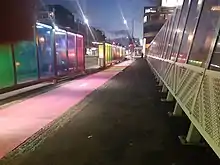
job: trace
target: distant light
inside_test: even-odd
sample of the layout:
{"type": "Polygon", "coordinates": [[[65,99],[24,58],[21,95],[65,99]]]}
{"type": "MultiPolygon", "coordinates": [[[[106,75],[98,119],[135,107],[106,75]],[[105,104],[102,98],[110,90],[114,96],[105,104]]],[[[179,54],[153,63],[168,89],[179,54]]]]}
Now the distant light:
{"type": "Polygon", "coordinates": [[[151,9],[147,9],[146,8],[145,13],[154,13],[158,12],[154,9],[150,8],[151,9]]]}
{"type": "Polygon", "coordinates": [[[56,24],[54,27],[55,30],[59,30],[59,28],[56,24]]]}
{"type": "Polygon", "coordinates": [[[214,6],[210,9],[213,11],[220,11],[220,6],[214,6]]]}
{"type": "Polygon", "coordinates": [[[20,63],[18,62],[16,62],[16,67],[20,66],[20,63]]]}
{"type": "Polygon", "coordinates": [[[171,0],[162,0],[162,6],[167,7],[172,7],[181,6],[183,4],[183,0],[175,0],[177,1],[171,0]]]}
{"type": "Polygon", "coordinates": [[[179,29],[176,30],[177,33],[181,33],[183,31],[179,29]]]}
{"type": "Polygon", "coordinates": [[[198,5],[201,5],[203,1],[204,0],[199,0],[198,3],[198,5]]]}
{"type": "Polygon", "coordinates": [[[44,37],[40,37],[39,40],[41,43],[45,42],[45,38],[44,37]]]}
{"type": "Polygon", "coordinates": [[[94,51],[98,49],[94,47],[92,47],[92,48],[90,49],[94,51]]]}
{"type": "Polygon", "coordinates": [[[124,24],[127,25],[127,20],[124,19],[124,24]]]}
{"type": "Polygon", "coordinates": [[[220,66],[219,65],[211,64],[211,66],[218,68],[220,68],[220,66]]]}
{"type": "Polygon", "coordinates": [[[188,38],[189,41],[192,41],[193,39],[193,35],[189,35],[188,38]]]}
{"type": "Polygon", "coordinates": [[[100,42],[92,42],[92,44],[98,45],[99,44],[103,44],[100,42]]]}
{"type": "Polygon", "coordinates": [[[89,21],[85,16],[84,20],[85,24],[89,25],[89,21]]]}
{"type": "Polygon", "coordinates": [[[54,13],[52,11],[49,15],[52,17],[54,17],[54,13]]]}

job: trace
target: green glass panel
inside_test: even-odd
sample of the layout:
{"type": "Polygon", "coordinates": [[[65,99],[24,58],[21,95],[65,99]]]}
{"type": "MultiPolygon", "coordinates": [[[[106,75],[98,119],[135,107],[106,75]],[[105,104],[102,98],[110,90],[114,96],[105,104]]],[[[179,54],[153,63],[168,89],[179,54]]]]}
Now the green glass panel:
{"type": "Polygon", "coordinates": [[[109,61],[111,62],[112,61],[111,56],[111,52],[110,48],[111,48],[109,44],[109,61]]]}
{"type": "Polygon", "coordinates": [[[113,60],[113,53],[112,49],[113,49],[111,44],[111,50],[110,48],[111,54],[111,60],[113,60]]]}
{"type": "Polygon", "coordinates": [[[98,47],[99,51],[98,49],[99,53],[99,58],[103,59],[104,57],[104,52],[103,45],[99,45],[98,47]]]}
{"type": "Polygon", "coordinates": [[[17,80],[18,83],[22,83],[30,81],[37,80],[38,76],[37,62],[36,51],[36,46],[35,42],[22,41],[24,42],[20,42],[14,45],[14,51],[16,64],[16,68],[17,80]]]}
{"type": "Polygon", "coordinates": [[[105,57],[106,65],[108,62],[108,57],[107,48],[107,44],[105,44],[105,57]]]}
{"type": "Polygon", "coordinates": [[[0,46],[0,89],[2,88],[9,87],[13,85],[14,85],[14,74],[13,63],[12,56],[11,47],[10,45],[6,45],[4,46],[0,46]]]}
{"type": "Polygon", "coordinates": [[[109,49],[109,45],[107,46],[108,52],[108,62],[112,62],[110,60],[110,54],[109,49]]]}

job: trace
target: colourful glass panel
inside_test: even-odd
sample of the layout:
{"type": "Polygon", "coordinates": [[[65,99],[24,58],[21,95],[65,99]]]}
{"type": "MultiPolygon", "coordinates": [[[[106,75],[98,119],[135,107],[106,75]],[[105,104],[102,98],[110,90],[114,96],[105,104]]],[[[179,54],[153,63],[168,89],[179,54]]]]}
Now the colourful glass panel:
{"type": "Polygon", "coordinates": [[[108,43],[107,48],[108,52],[107,50],[108,56],[108,63],[111,63],[110,54],[110,47],[108,43]]]}
{"type": "Polygon", "coordinates": [[[116,46],[113,46],[113,60],[116,60],[117,56],[116,55],[116,46]]]}
{"type": "Polygon", "coordinates": [[[110,45],[110,61],[114,60],[113,59],[112,52],[112,45],[110,45]]]}
{"type": "Polygon", "coordinates": [[[3,45],[5,46],[0,46],[0,89],[3,88],[12,86],[14,83],[14,75],[13,62],[12,57],[11,46],[9,45],[3,45]]]}
{"type": "Polygon", "coordinates": [[[17,81],[18,85],[20,83],[30,82],[29,81],[37,80],[38,79],[38,75],[36,51],[36,44],[33,40],[33,42],[27,41],[23,41],[14,45],[14,51],[16,67],[17,81]]]}
{"type": "Polygon", "coordinates": [[[45,27],[42,23],[42,26],[38,25],[36,27],[36,36],[38,53],[39,63],[39,67],[40,77],[42,78],[51,76],[55,75],[54,64],[54,53],[53,32],[52,27],[51,27],[47,25],[45,27]]]}
{"type": "Polygon", "coordinates": [[[109,63],[108,52],[108,47],[106,43],[105,46],[105,61],[107,65],[109,63]]]}
{"type": "Polygon", "coordinates": [[[67,50],[67,42],[66,38],[67,40],[66,32],[56,31],[55,34],[55,42],[56,50],[57,66],[57,75],[65,75],[68,71],[68,67],[67,50]]]}
{"type": "Polygon", "coordinates": [[[69,70],[71,71],[75,71],[77,68],[77,64],[76,49],[76,35],[73,33],[69,33],[68,31],[68,38],[67,36],[68,40],[68,52],[69,66],[69,70]]]}
{"type": "Polygon", "coordinates": [[[103,59],[104,57],[104,52],[103,45],[104,44],[98,46],[99,55],[99,58],[103,59]]]}
{"type": "Polygon", "coordinates": [[[83,36],[79,35],[77,35],[77,45],[76,43],[77,47],[77,56],[78,68],[80,71],[84,71],[85,69],[85,64],[84,66],[85,62],[84,47],[84,40],[83,36]]]}

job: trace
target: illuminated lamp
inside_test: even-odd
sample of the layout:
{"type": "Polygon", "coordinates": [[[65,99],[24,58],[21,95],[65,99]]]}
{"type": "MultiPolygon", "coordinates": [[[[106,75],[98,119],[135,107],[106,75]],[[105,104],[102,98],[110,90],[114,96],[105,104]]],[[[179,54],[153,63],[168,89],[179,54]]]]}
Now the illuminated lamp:
{"type": "Polygon", "coordinates": [[[41,43],[45,42],[45,38],[44,37],[40,37],[39,40],[40,44],[41,43]]]}
{"type": "Polygon", "coordinates": [[[214,6],[210,9],[213,11],[220,11],[220,6],[214,6]]]}

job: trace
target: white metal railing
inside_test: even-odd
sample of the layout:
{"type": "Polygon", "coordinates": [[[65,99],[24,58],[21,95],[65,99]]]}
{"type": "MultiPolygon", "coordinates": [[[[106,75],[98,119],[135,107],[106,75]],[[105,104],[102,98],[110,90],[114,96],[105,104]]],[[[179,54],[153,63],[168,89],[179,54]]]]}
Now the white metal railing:
{"type": "MultiPolygon", "coordinates": [[[[147,60],[151,68],[157,79],[161,81],[164,86],[169,90],[168,95],[174,97],[177,103],[176,107],[180,107],[185,113],[188,117],[192,124],[195,128],[212,148],[216,154],[220,157],[220,72],[208,70],[208,66],[202,67],[195,66],[184,63],[179,63],[175,61],[177,58],[176,56],[172,62],[171,58],[165,59],[162,55],[166,54],[165,49],[168,43],[164,43],[166,40],[162,37],[168,32],[163,32],[168,23],[166,23],[162,28],[155,38],[152,42],[147,54],[147,60]]],[[[207,61],[211,62],[210,61],[214,47],[216,38],[211,41],[213,42],[210,49],[207,61]]],[[[186,139],[189,140],[192,135],[192,132],[189,132],[186,139]]],[[[215,29],[218,34],[219,27],[215,29]]],[[[192,131],[192,127],[190,127],[189,131],[192,131]]],[[[215,36],[217,38],[217,33],[215,36]]],[[[171,19],[167,20],[170,21],[171,19]]]]}

